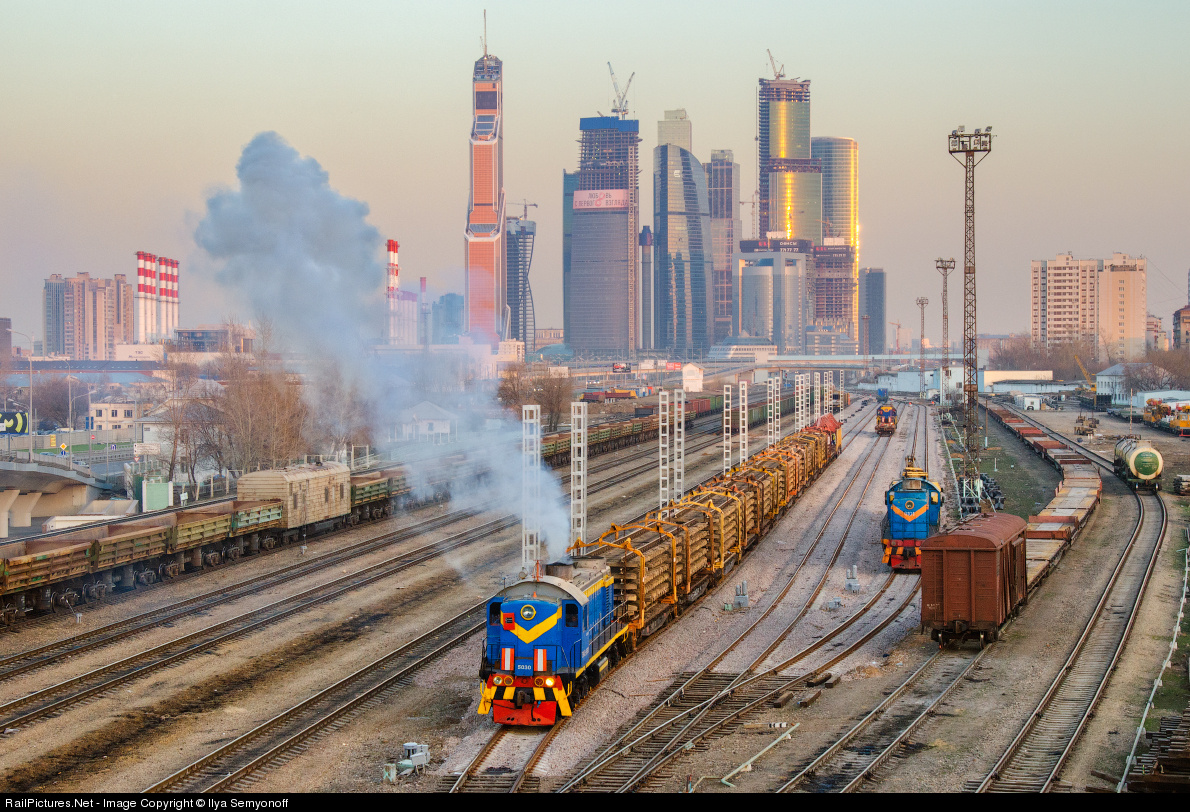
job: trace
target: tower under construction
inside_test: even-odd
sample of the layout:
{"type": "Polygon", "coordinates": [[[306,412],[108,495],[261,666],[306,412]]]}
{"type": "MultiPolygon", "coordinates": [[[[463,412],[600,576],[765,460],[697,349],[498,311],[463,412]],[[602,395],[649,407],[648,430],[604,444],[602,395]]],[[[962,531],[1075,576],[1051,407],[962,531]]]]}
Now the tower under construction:
{"type": "Polygon", "coordinates": [[[822,242],[822,171],[820,165],[811,160],[810,117],[810,80],[786,80],[779,71],[775,79],[759,79],[758,102],[758,128],[759,238],[806,239],[817,245],[822,242]]]}
{"type": "Polygon", "coordinates": [[[469,207],[465,238],[465,284],[464,329],[476,343],[486,343],[494,347],[506,335],[505,250],[504,240],[505,208],[502,163],[502,61],[487,53],[485,44],[485,54],[475,63],[473,77],[473,123],[470,139],[470,184],[469,207]]]}
{"type": "Polygon", "coordinates": [[[506,267],[507,271],[506,288],[508,331],[508,339],[523,341],[526,353],[534,352],[535,348],[535,319],[533,298],[529,277],[536,233],[536,223],[525,218],[509,217],[507,221],[506,236],[506,267]]]}

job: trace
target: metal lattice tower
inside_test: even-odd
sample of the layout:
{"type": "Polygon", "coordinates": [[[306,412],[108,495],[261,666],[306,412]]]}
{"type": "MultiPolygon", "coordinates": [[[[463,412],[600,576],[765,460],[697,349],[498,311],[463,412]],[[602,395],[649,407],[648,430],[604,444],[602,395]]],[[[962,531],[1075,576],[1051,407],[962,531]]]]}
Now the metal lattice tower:
{"type": "Polygon", "coordinates": [[[540,534],[540,512],[541,432],[541,408],[537,405],[524,405],[522,409],[522,577],[527,577],[534,569],[542,554],[540,534]]]}
{"type": "Polygon", "coordinates": [[[919,399],[925,399],[925,394],[927,390],[925,374],[926,363],[925,358],[925,310],[928,303],[928,298],[924,297],[918,297],[915,303],[919,306],[921,314],[921,330],[919,344],[920,371],[919,376],[919,399]]]}
{"type": "Polygon", "coordinates": [[[977,393],[978,389],[977,372],[976,280],[975,243],[975,168],[992,149],[991,127],[986,128],[986,132],[976,129],[975,133],[966,133],[962,126],[948,136],[948,152],[965,168],[964,243],[964,432],[965,457],[963,477],[977,498],[979,491],[977,393]]]}
{"type": "Polygon", "coordinates": [[[675,502],[680,501],[684,494],[684,466],[685,414],[685,392],[682,388],[674,391],[674,465],[672,477],[672,490],[671,499],[675,502]]]}
{"type": "Polygon", "coordinates": [[[776,442],[775,403],[774,384],[776,380],[770,377],[766,381],[766,447],[772,447],[776,442]]]}
{"type": "Polygon", "coordinates": [[[722,450],[723,458],[723,473],[726,474],[732,468],[732,454],[733,448],[731,431],[732,413],[732,406],[731,387],[728,383],[723,386],[723,409],[722,416],[723,446],[722,450]]]}
{"type": "Polygon", "coordinates": [[[774,380],[775,391],[774,396],[775,430],[775,436],[778,442],[781,438],[781,422],[782,418],[781,409],[781,396],[783,381],[783,377],[779,377],[774,380]]]}
{"type": "Polygon", "coordinates": [[[949,406],[949,372],[950,368],[948,322],[948,277],[955,267],[955,260],[951,257],[948,261],[939,257],[936,261],[936,267],[942,277],[942,344],[943,356],[940,377],[940,406],[945,411],[949,406]]]}
{"type": "Polygon", "coordinates": [[[811,422],[816,422],[817,419],[822,416],[822,373],[816,371],[813,375],[813,409],[811,417],[811,422]]]}
{"type": "Polygon", "coordinates": [[[746,381],[741,381],[739,385],[740,404],[739,405],[739,424],[740,465],[746,464],[749,455],[748,450],[748,386],[746,381]]]}
{"type": "Polygon", "coordinates": [[[659,469],[659,510],[664,511],[669,503],[671,486],[670,476],[671,464],[671,440],[670,435],[671,419],[669,393],[662,389],[659,393],[659,444],[660,448],[659,469]]]}
{"type": "Polygon", "coordinates": [[[834,394],[835,388],[834,382],[835,376],[835,370],[824,372],[824,414],[833,413],[834,394]]]}
{"type": "Polygon", "coordinates": [[[795,383],[795,430],[799,431],[805,427],[808,419],[807,375],[803,373],[794,375],[795,383]]]}
{"type": "Polygon", "coordinates": [[[570,541],[571,545],[581,542],[586,535],[587,501],[587,447],[588,404],[584,402],[571,402],[571,520],[570,541]]]}

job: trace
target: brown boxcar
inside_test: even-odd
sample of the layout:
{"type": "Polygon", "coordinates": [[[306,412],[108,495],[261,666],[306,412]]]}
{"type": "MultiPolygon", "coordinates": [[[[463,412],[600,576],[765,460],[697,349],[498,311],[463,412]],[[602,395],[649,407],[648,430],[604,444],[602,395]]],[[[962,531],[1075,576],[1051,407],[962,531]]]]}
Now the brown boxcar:
{"type": "Polygon", "coordinates": [[[997,638],[1001,626],[1025,601],[1027,593],[1026,522],[1019,517],[1003,513],[975,517],[961,524],[949,532],[926,539],[921,545],[921,625],[941,644],[952,640],[978,639],[982,645],[997,638]]]}

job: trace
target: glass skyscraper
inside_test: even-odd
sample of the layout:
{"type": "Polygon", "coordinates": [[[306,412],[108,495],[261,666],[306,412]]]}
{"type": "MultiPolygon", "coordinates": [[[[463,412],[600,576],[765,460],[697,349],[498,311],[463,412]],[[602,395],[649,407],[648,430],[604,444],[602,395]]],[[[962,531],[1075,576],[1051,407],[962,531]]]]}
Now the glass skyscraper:
{"type": "Polygon", "coordinates": [[[811,158],[810,117],[810,80],[759,79],[758,101],[759,217],[759,238],[808,239],[816,245],[821,243],[822,180],[820,167],[811,158]]]}
{"type": "Polygon", "coordinates": [[[465,236],[465,329],[476,343],[487,343],[494,347],[508,330],[504,320],[506,303],[504,227],[505,211],[502,164],[502,62],[496,57],[486,53],[475,63],[473,77],[473,124],[470,137],[470,188],[468,214],[465,236]]]}
{"type": "Polygon", "coordinates": [[[639,149],[639,121],[602,116],[582,118],[577,188],[572,192],[570,234],[569,273],[565,273],[564,296],[566,343],[577,353],[629,357],[639,345],[638,329],[639,149]]]}
{"type": "Polygon", "coordinates": [[[704,353],[714,342],[713,281],[710,254],[710,208],[706,175],[703,165],[688,150],[673,144],[663,144],[654,149],[654,323],[656,347],[687,353],[704,353]]]}
{"type": "Polygon", "coordinates": [[[844,330],[856,342],[860,342],[858,275],[859,258],[858,225],[858,145],[854,139],[835,137],[816,137],[811,139],[811,157],[822,166],[822,218],[828,244],[848,246],[851,250],[851,260],[847,267],[835,266],[830,274],[820,275],[820,284],[816,285],[816,294],[827,306],[818,308],[820,317],[830,319],[834,326],[844,330]]]}
{"type": "Polygon", "coordinates": [[[877,355],[886,353],[885,276],[883,269],[877,268],[864,268],[859,270],[859,303],[861,323],[864,316],[868,316],[868,354],[877,355]]]}
{"type": "Polygon", "coordinates": [[[710,212],[711,246],[710,252],[712,275],[714,334],[713,343],[719,343],[731,335],[733,306],[732,281],[732,257],[743,235],[739,211],[740,189],[740,166],[734,162],[732,150],[711,150],[711,162],[703,164],[707,174],[710,212]]]}
{"type": "Polygon", "coordinates": [[[509,339],[523,341],[526,353],[535,351],[535,318],[533,298],[529,278],[536,232],[536,223],[523,218],[509,217],[506,222],[506,291],[508,330],[507,335],[509,339]]]}

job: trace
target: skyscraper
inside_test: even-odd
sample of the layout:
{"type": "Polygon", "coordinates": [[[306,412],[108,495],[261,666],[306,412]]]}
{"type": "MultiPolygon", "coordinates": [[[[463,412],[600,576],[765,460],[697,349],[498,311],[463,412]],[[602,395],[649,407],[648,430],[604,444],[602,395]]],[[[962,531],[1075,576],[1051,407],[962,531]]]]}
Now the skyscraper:
{"type": "Polygon", "coordinates": [[[535,351],[535,318],[533,298],[529,278],[536,232],[536,223],[523,218],[509,217],[506,222],[507,267],[506,294],[509,318],[508,339],[523,341],[527,353],[535,351]]]}
{"type": "MultiPolygon", "coordinates": [[[[886,353],[885,276],[883,269],[877,268],[864,268],[859,270],[859,303],[861,323],[864,316],[868,317],[867,354],[878,355],[886,353]]],[[[861,353],[865,352],[861,345],[861,353]]]]}
{"type": "Polygon", "coordinates": [[[563,332],[564,342],[569,340],[571,306],[570,295],[570,281],[573,227],[573,209],[574,193],[578,188],[579,177],[577,172],[567,172],[563,170],[563,210],[562,214],[563,232],[563,259],[562,263],[563,279],[563,332]]]}
{"type": "Polygon", "coordinates": [[[850,250],[850,263],[845,268],[842,261],[816,267],[815,297],[819,304],[816,308],[816,323],[845,331],[854,341],[859,342],[859,317],[858,271],[859,263],[858,220],[858,144],[853,138],[816,137],[811,139],[811,156],[822,168],[822,217],[826,243],[847,246],[850,250]]]}
{"type": "MultiPolygon", "coordinates": [[[[709,204],[706,174],[703,166],[688,150],[671,143],[663,143],[654,149],[654,247],[653,290],[655,346],[685,353],[704,353],[714,342],[714,325],[709,204]]],[[[659,122],[659,131],[671,121],[659,122]]]]}
{"type": "Polygon", "coordinates": [[[759,80],[758,102],[759,216],[760,238],[809,240],[816,245],[822,242],[822,168],[811,158],[810,117],[810,80],[763,79],[759,80]]]}
{"type": "Polygon", "coordinates": [[[502,163],[502,62],[496,57],[487,53],[475,63],[473,77],[473,125],[470,138],[470,182],[469,207],[465,240],[465,330],[475,342],[496,346],[508,327],[503,322],[506,307],[504,226],[505,210],[502,163]]]}
{"type": "Polygon", "coordinates": [[[741,240],[740,251],[733,254],[733,332],[735,336],[762,339],[775,345],[779,353],[803,354],[811,313],[812,258],[810,241],[741,240]]]}
{"type": "Polygon", "coordinates": [[[639,236],[641,274],[638,288],[640,292],[640,348],[646,350],[653,350],[656,346],[654,331],[654,309],[653,300],[654,284],[653,263],[654,239],[650,226],[644,225],[639,236]]]}
{"type": "Polygon", "coordinates": [[[688,117],[685,109],[664,111],[664,119],[658,122],[658,145],[673,144],[689,152],[693,152],[692,143],[692,124],[688,117]]]}
{"type": "Polygon", "coordinates": [[[573,193],[569,271],[565,299],[566,343],[577,352],[629,355],[638,347],[638,306],[639,164],[639,121],[602,116],[581,119],[578,185],[573,193]]]}
{"type": "Polygon", "coordinates": [[[703,165],[707,173],[710,208],[711,261],[714,332],[713,343],[719,343],[732,334],[732,254],[738,250],[739,242],[743,236],[742,225],[739,215],[740,185],[740,166],[734,162],[732,150],[711,150],[711,162],[703,165]]]}

